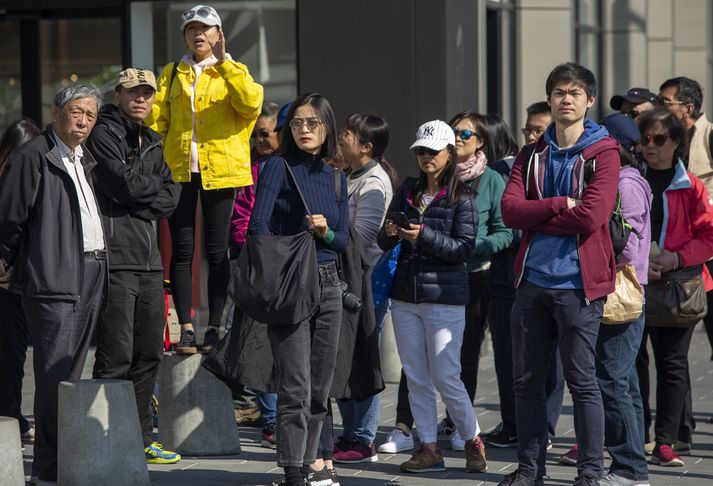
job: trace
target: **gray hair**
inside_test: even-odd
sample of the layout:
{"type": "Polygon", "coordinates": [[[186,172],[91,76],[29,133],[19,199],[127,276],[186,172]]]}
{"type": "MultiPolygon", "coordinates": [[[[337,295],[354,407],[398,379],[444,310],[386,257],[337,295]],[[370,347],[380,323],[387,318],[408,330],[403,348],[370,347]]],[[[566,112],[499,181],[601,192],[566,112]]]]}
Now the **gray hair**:
{"type": "Polygon", "coordinates": [[[278,114],[279,110],[279,105],[273,102],[266,102],[263,104],[262,111],[260,117],[272,118],[276,118],[278,114]]]}
{"type": "Polygon", "coordinates": [[[62,108],[72,100],[84,98],[94,98],[97,104],[97,110],[102,109],[103,101],[101,91],[96,86],[92,84],[72,83],[62,88],[56,93],[54,101],[55,106],[62,108]]]}

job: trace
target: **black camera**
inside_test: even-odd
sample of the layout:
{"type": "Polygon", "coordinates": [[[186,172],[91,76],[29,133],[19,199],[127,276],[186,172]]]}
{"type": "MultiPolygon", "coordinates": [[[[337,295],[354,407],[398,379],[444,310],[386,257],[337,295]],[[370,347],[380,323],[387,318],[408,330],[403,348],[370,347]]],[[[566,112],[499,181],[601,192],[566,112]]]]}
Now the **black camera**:
{"type": "Polygon", "coordinates": [[[342,292],[342,298],[343,308],[352,314],[356,314],[360,312],[363,306],[362,300],[356,295],[350,291],[348,285],[344,282],[340,280],[339,285],[342,292]]]}

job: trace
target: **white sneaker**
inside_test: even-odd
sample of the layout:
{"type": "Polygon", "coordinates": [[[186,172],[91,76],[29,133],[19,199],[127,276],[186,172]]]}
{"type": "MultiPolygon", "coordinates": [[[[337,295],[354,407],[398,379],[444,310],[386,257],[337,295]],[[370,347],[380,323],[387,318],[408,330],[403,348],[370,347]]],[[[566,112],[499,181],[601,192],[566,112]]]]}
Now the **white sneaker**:
{"type": "Polygon", "coordinates": [[[450,442],[451,450],[456,451],[465,451],[465,441],[461,437],[457,429],[453,431],[450,437],[450,442]]]}
{"type": "Polygon", "coordinates": [[[414,447],[413,430],[410,435],[406,435],[404,431],[399,428],[396,428],[391,431],[387,437],[387,441],[378,447],[378,452],[385,453],[393,453],[391,454],[412,450],[414,447]]]}

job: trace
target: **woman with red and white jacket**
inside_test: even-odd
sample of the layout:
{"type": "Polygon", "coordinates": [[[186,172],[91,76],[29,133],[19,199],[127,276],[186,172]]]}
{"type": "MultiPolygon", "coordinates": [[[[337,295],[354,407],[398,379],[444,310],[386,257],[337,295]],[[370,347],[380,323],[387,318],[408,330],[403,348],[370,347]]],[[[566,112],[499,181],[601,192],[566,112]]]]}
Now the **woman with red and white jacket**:
{"type": "MultiPolygon", "coordinates": [[[[645,114],[638,120],[642,136],[639,146],[647,163],[646,178],[652,188],[653,198],[651,213],[651,240],[659,245],[661,254],[651,259],[649,267],[649,283],[666,277],[666,273],[680,269],[701,266],[705,291],[713,289],[713,281],[704,263],[713,256],[713,210],[708,193],[702,181],[685,169],[680,154],[687,142],[687,132],[680,120],[666,110],[655,110],[645,114]]],[[[688,364],[688,353],[695,324],[683,327],[674,323],[651,326],[651,313],[647,312],[647,330],[651,338],[657,373],[657,395],[655,427],[655,446],[650,463],[665,466],[680,466],[684,464],[672,447],[678,437],[679,424],[690,383],[688,364]]]]}

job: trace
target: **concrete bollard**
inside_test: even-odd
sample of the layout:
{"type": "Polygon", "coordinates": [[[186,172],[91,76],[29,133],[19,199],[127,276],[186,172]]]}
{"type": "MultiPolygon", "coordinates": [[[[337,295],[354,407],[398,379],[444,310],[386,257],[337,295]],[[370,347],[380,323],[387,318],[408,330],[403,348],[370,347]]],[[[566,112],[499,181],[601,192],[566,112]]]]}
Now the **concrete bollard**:
{"type": "Polygon", "coordinates": [[[19,423],[16,418],[8,417],[0,417],[0,444],[0,483],[4,486],[24,486],[25,482],[22,449],[20,435],[19,423]]]}
{"type": "Polygon", "coordinates": [[[148,486],[149,478],[133,386],[129,380],[78,380],[61,382],[58,390],[59,412],[58,451],[58,484],[65,486],[148,486]]]}
{"type": "Polygon", "coordinates": [[[386,315],[384,319],[381,336],[380,355],[382,375],[385,383],[399,383],[401,374],[401,363],[396,344],[392,320],[390,310],[386,315]]]}
{"type": "Polygon", "coordinates": [[[179,356],[173,353],[166,353],[161,363],[159,374],[159,421],[158,434],[159,440],[167,449],[194,456],[235,455],[241,453],[239,434],[235,419],[232,396],[228,387],[201,366],[202,355],[179,356]]]}

